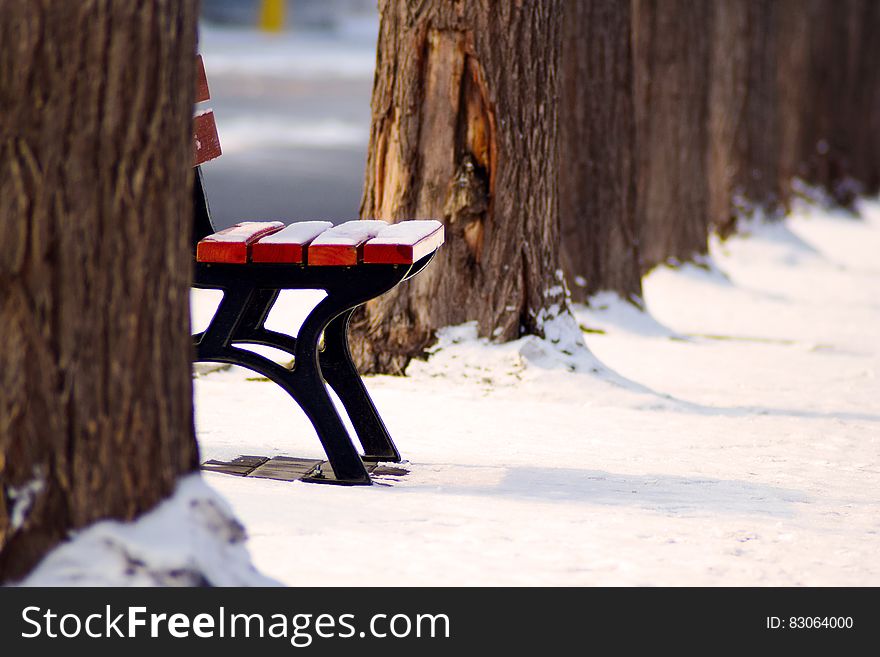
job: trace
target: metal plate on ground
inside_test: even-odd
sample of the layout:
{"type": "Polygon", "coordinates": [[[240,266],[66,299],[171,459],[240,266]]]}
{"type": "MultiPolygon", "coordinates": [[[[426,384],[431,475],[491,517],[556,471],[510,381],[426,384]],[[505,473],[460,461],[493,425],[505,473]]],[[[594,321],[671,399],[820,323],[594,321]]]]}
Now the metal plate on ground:
{"type": "Polygon", "coordinates": [[[254,456],[240,456],[230,461],[209,460],[200,466],[202,470],[242,476],[248,476],[253,470],[269,460],[268,457],[254,456]]]}
{"type": "Polygon", "coordinates": [[[270,459],[252,471],[248,476],[286,481],[295,481],[301,479],[315,469],[316,466],[322,462],[318,459],[307,459],[288,457],[275,457],[270,459]]]}
{"type": "MultiPolygon", "coordinates": [[[[274,457],[254,456],[240,456],[230,461],[208,460],[200,466],[202,470],[238,476],[261,478],[283,481],[297,481],[301,480],[317,483],[337,483],[330,462],[318,459],[278,456],[274,457]]],[[[409,472],[405,468],[368,463],[364,463],[367,472],[376,477],[401,477],[409,472]]]]}

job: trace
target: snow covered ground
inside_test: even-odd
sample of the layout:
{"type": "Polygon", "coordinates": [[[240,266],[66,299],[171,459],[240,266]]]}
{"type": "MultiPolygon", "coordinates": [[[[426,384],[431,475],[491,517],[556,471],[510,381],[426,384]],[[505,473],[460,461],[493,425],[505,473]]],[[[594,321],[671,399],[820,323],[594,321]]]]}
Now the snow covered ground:
{"type": "Polygon", "coordinates": [[[277,586],[278,582],[269,579],[255,570],[245,547],[245,532],[225,502],[196,473],[181,479],[173,496],[133,523],[110,521],[99,522],[75,534],[72,540],[62,544],[50,553],[22,583],[26,586],[48,587],[75,586],[277,586]]]}
{"type": "MultiPolygon", "coordinates": [[[[409,475],[368,488],[343,488],[205,474],[208,484],[225,497],[248,532],[250,554],[263,574],[291,585],[880,585],[880,248],[880,203],[869,203],[863,221],[802,210],[787,225],[755,226],[751,235],[713,246],[710,268],[659,269],[644,281],[648,315],[612,298],[598,297],[592,307],[575,309],[590,352],[529,338],[507,345],[486,345],[468,325],[447,329],[429,361],[413,363],[406,378],[370,377],[366,382],[411,470],[409,475]]],[[[204,460],[242,454],[322,456],[318,441],[300,410],[273,386],[238,368],[200,376],[196,381],[197,426],[204,460]]],[[[299,322],[315,293],[293,293],[281,300],[269,323],[289,328],[299,322]]],[[[194,325],[205,325],[215,299],[210,292],[194,293],[194,325]]]]}

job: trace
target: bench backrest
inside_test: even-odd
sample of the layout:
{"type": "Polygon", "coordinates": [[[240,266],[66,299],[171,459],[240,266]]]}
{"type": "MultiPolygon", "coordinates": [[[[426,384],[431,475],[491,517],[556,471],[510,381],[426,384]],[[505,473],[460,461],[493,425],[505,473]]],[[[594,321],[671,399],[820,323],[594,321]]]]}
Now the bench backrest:
{"type": "MultiPolygon", "coordinates": [[[[195,172],[193,188],[194,217],[192,242],[194,251],[199,240],[215,232],[204,188],[204,184],[200,165],[218,157],[222,154],[213,111],[197,111],[193,121],[193,147],[195,172]]],[[[210,92],[202,58],[200,54],[197,58],[197,80],[195,101],[197,105],[210,99],[210,92]]]]}

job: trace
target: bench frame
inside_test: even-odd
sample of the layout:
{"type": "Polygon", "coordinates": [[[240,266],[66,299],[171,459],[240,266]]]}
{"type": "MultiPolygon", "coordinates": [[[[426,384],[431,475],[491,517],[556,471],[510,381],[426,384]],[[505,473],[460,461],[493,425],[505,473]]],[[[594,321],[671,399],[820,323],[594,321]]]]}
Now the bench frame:
{"type": "MultiPolygon", "coordinates": [[[[300,406],[312,424],[328,458],[332,472],[315,471],[302,481],[368,486],[372,483],[364,463],[380,461],[399,462],[401,457],[367,391],[351,357],[348,341],[349,320],[356,308],[423,270],[430,262],[443,240],[429,253],[413,264],[306,264],[250,262],[246,254],[242,262],[199,262],[196,256],[199,241],[215,233],[200,167],[195,166],[193,193],[194,214],[192,244],[194,267],[193,288],[220,290],[224,295],[206,330],[193,335],[196,362],[216,362],[240,366],[258,373],[279,385],[300,406]],[[306,317],[296,336],[268,329],[264,325],[282,289],[320,289],[327,294],[306,317]],[[271,347],[291,355],[293,360],[289,368],[239,345],[249,344],[271,347]],[[333,388],[348,416],[365,455],[359,455],[326,386],[333,388]]],[[[221,155],[213,113],[208,110],[194,117],[194,160],[197,165],[221,155]]],[[[197,104],[211,98],[201,55],[197,59],[197,104]]]]}
{"type": "MultiPolygon", "coordinates": [[[[304,481],[368,486],[371,481],[363,462],[379,461],[399,462],[401,457],[363,383],[349,351],[348,328],[351,315],[358,306],[384,293],[423,270],[434,256],[436,250],[412,265],[390,264],[359,264],[355,266],[313,266],[294,264],[262,263],[233,264],[195,262],[194,288],[222,290],[223,297],[207,329],[193,336],[196,361],[232,364],[247,368],[273,381],[298,403],[315,428],[333,472],[306,477],[304,481]],[[307,316],[296,337],[268,329],[264,325],[282,289],[322,289],[328,294],[307,316]],[[291,355],[294,363],[290,369],[238,345],[253,344],[275,348],[291,355]],[[335,391],[346,411],[364,452],[364,456],[358,455],[324,382],[335,391]]],[[[193,252],[199,240],[214,232],[200,170],[197,166],[194,184],[194,220],[193,252]]]]}

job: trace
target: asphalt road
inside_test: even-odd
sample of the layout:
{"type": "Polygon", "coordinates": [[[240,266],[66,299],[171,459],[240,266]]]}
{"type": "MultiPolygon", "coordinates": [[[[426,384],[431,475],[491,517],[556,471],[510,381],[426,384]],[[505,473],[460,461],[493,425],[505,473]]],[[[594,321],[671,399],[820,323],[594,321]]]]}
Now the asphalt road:
{"type": "Polygon", "coordinates": [[[301,79],[229,73],[212,74],[210,58],[205,57],[212,97],[208,105],[214,110],[224,155],[202,167],[214,224],[219,229],[243,220],[282,220],[287,221],[323,219],[338,222],[357,218],[362,189],[370,120],[370,99],[372,79],[366,75],[301,79]]]}
{"type": "Polygon", "coordinates": [[[263,153],[246,153],[224,156],[211,165],[204,167],[205,182],[213,221],[217,230],[245,220],[281,220],[286,222],[312,220],[331,220],[335,223],[357,218],[363,182],[365,149],[294,149],[290,148],[263,153]]]}

